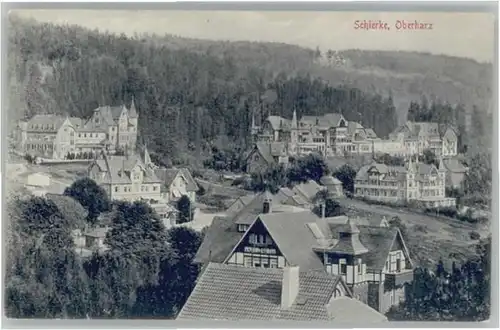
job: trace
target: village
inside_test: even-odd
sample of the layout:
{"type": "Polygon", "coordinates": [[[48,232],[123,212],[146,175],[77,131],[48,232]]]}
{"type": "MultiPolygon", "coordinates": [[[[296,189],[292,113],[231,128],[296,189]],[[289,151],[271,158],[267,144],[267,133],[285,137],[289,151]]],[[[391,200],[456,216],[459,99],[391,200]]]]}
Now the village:
{"type": "MultiPolygon", "coordinates": [[[[344,12],[306,13],[235,11],[131,10],[22,10],[11,10],[8,19],[6,130],[7,145],[4,194],[5,316],[13,322],[44,319],[97,321],[156,322],[158,327],[181,327],[197,321],[210,328],[211,321],[272,322],[278,326],[300,321],[317,323],[329,328],[384,326],[396,321],[492,321],[491,251],[495,185],[493,150],[495,107],[492,85],[494,78],[491,32],[474,29],[480,23],[495,24],[485,12],[459,26],[433,25],[441,31],[422,40],[418,31],[388,31],[384,42],[355,27],[344,12]],[[462,47],[464,35],[470,34],[479,47],[462,47]]],[[[387,21],[402,19],[387,12],[387,21]]]]}
{"type": "MultiPolygon", "coordinates": [[[[204,269],[192,294],[179,314],[178,319],[196,318],[209,314],[211,318],[234,319],[249,317],[248,313],[259,318],[284,318],[343,319],[338,306],[350,305],[351,313],[363,313],[368,321],[384,321],[386,311],[405,300],[405,287],[412,282],[414,262],[437,262],[434,258],[449,257],[441,246],[449,244],[449,251],[465,251],[474,243],[467,237],[472,231],[487,236],[487,229],[423,211],[456,208],[456,199],[445,194],[446,188],[460,187],[467,170],[457,156],[457,137],[453,129],[430,123],[408,122],[396,129],[387,140],[378,138],[373,131],[334,113],[320,117],[306,116],[298,119],[295,110],[292,120],[270,115],[260,127],[252,120],[253,145],[245,154],[245,174],[218,173],[213,181],[194,176],[188,168],[164,168],[152,162],[147,146],[138,144],[138,115],[133,99],[130,106],[113,107],[105,106],[96,109],[88,120],[52,115],[37,115],[27,121],[21,121],[13,138],[17,147],[11,153],[23,161],[9,164],[9,180],[27,193],[61,202],[65,189],[81,178],[89,178],[104,190],[110,200],[143,201],[151,207],[167,228],[185,226],[207,232],[193,262],[204,269]],[[291,187],[281,187],[272,194],[267,188],[260,192],[250,192],[234,185],[235,181],[253,176],[274,166],[286,168],[292,158],[313,155],[322,159],[348,159],[351,154],[368,158],[355,174],[353,194],[346,191],[345,184],[329,171],[318,180],[308,179],[291,187]],[[281,298],[282,308],[269,306],[255,290],[269,278],[281,278],[281,298]],[[239,298],[230,304],[244,304],[251,298],[259,308],[237,314],[220,298],[203,299],[209,294],[232,292],[239,298]],[[209,191],[217,197],[224,193],[231,196],[216,210],[200,202],[210,200],[209,191]],[[179,221],[178,203],[181,198],[188,200],[190,216],[186,221],[179,221]],[[326,215],[327,199],[336,201],[346,212],[340,215],[326,215]],[[377,161],[375,156],[380,154],[403,159],[399,165],[388,165],[377,161]],[[324,296],[311,296],[316,281],[323,281],[328,290],[323,291],[324,296]],[[434,163],[419,162],[425,150],[430,150],[436,157],[434,163]],[[403,236],[401,228],[390,225],[395,218],[402,222],[411,234],[403,236]],[[307,304],[317,304],[322,301],[328,307],[323,311],[306,309],[307,304]],[[422,240],[431,243],[430,249],[423,249],[422,240]],[[422,251],[418,256],[410,254],[416,247],[422,251]],[[262,268],[260,272],[249,272],[249,268],[262,268]]],[[[97,251],[106,251],[105,237],[109,229],[109,214],[101,214],[97,224],[73,231],[76,252],[84,258],[97,251]]]]}

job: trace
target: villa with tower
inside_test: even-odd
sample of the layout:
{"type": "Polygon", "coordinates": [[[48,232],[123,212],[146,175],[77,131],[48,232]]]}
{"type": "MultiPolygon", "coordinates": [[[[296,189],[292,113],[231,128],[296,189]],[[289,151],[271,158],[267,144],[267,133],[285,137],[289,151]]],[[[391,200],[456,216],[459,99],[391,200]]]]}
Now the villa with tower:
{"type": "Polygon", "coordinates": [[[19,148],[25,153],[34,156],[52,159],[63,159],[85,155],[89,158],[103,151],[110,154],[120,151],[135,151],[138,134],[138,121],[139,117],[133,99],[129,108],[124,105],[118,106],[101,106],[93,110],[92,116],[87,119],[51,114],[36,115],[29,119],[20,121],[15,132],[19,148]]]}
{"type": "Polygon", "coordinates": [[[453,128],[441,126],[435,123],[418,123],[408,122],[398,128],[385,139],[379,138],[373,129],[364,127],[359,123],[347,120],[341,113],[328,113],[321,116],[314,116],[304,115],[299,120],[295,110],[291,120],[283,117],[274,115],[268,116],[260,126],[256,125],[254,117],[252,117],[251,133],[255,144],[255,152],[249,154],[247,165],[251,172],[258,167],[255,163],[272,162],[285,163],[284,158],[316,152],[326,156],[339,156],[373,154],[388,154],[394,156],[407,157],[421,153],[426,149],[433,151],[436,155],[447,158],[457,156],[457,136],[453,128]],[[254,157],[257,152],[259,157],[254,157]]]}
{"type": "Polygon", "coordinates": [[[442,207],[452,207],[456,206],[456,199],[445,195],[447,169],[441,157],[438,168],[433,164],[428,164],[420,163],[417,156],[415,163],[410,156],[405,166],[390,166],[374,162],[370,164],[363,166],[357,173],[354,184],[354,192],[356,196],[374,200],[396,203],[413,201],[421,204],[422,206],[431,208],[442,207]]]}
{"type": "Polygon", "coordinates": [[[313,271],[342,278],[354,298],[368,305],[380,313],[384,313],[405,299],[406,284],[413,282],[413,264],[405,242],[399,230],[388,226],[386,222],[375,218],[359,218],[343,216],[331,217],[318,216],[309,210],[285,210],[273,201],[276,196],[266,192],[256,196],[254,200],[243,207],[222,217],[215,217],[207,232],[194,260],[204,268],[214,263],[249,268],[267,268],[284,269],[295,267],[304,272],[313,271]]]}

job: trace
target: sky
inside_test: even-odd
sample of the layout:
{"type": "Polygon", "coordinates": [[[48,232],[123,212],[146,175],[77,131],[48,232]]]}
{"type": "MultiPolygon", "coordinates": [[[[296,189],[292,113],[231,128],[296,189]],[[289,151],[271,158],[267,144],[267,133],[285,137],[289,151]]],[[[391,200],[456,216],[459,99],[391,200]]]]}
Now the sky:
{"type": "Polygon", "coordinates": [[[470,58],[483,62],[492,62],[494,57],[494,15],[490,13],[400,12],[331,12],[237,11],[189,11],[171,10],[167,11],[93,10],[74,10],[23,10],[11,11],[22,17],[33,18],[41,22],[69,23],[111,32],[122,33],[132,36],[136,33],[172,34],[186,37],[219,40],[240,40],[281,42],[313,48],[340,50],[348,49],[416,51],[470,58]],[[355,21],[386,21],[391,30],[368,30],[355,29],[355,21]],[[397,21],[415,22],[432,24],[432,30],[397,30],[396,25],[397,21]]]}

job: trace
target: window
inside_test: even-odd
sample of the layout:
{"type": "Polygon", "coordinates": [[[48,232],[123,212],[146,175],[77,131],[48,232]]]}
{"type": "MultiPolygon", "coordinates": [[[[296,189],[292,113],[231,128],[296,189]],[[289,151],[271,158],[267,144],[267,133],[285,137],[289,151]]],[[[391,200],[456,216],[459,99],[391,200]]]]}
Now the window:
{"type": "Polygon", "coordinates": [[[118,192],[119,190],[119,188],[117,187],[115,187],[115,192],[118,192]]]}
{"type": "Polygon", "coordinates": [[[243,224],[238,224],[238,232],[245,232],[248,228],[250,226],[243,224]]]}
{"type": "Polygon", "coordinates": [[[247,267],[252,267],[252,258],[249,256],[244,256],[244,266],[247,267]]]}
{"type": "Polygon", "coordinates": [[[278,266],[278,260],[274,258],[271,258],[270,261],[270,265],[269,263],[270,268],[277,268],[278,266]]]}
{"type": "Polygon", "coordinates": [[[360,259],[358,259],[358,266],[357,264],[358,269],[358,273],[360,276],[363,272],[362,264],[362,260],[360,259]]]}
{"type": "Polygon", "coordinates": [[[347,271],[347,263],[346,265],[345,260],[341,260],[343,261],[340,261],[340,274],[342,275],[346,275],[347,271]]]}
{"type": "Polygon", "coordinates": [[[250,234],[249,237],[249,243],[252,244],[257,244],[257,235],[253,234],[250,234]]]}

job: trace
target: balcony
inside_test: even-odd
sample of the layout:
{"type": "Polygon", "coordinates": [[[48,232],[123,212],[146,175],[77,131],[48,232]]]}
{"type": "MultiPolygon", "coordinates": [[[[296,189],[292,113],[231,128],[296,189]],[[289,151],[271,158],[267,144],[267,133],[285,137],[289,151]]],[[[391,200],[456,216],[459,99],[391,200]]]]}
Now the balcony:
{"type": "Polygon", "coordinates": [[[402,269],[401,271],[397,272],[391,272],[385,273],[385,279],[386,283],[392,287],[395,287],[403,285],[405,283],[411,283],[413,280],[413,276],[414,274],[413,269],[402,269]]]}

